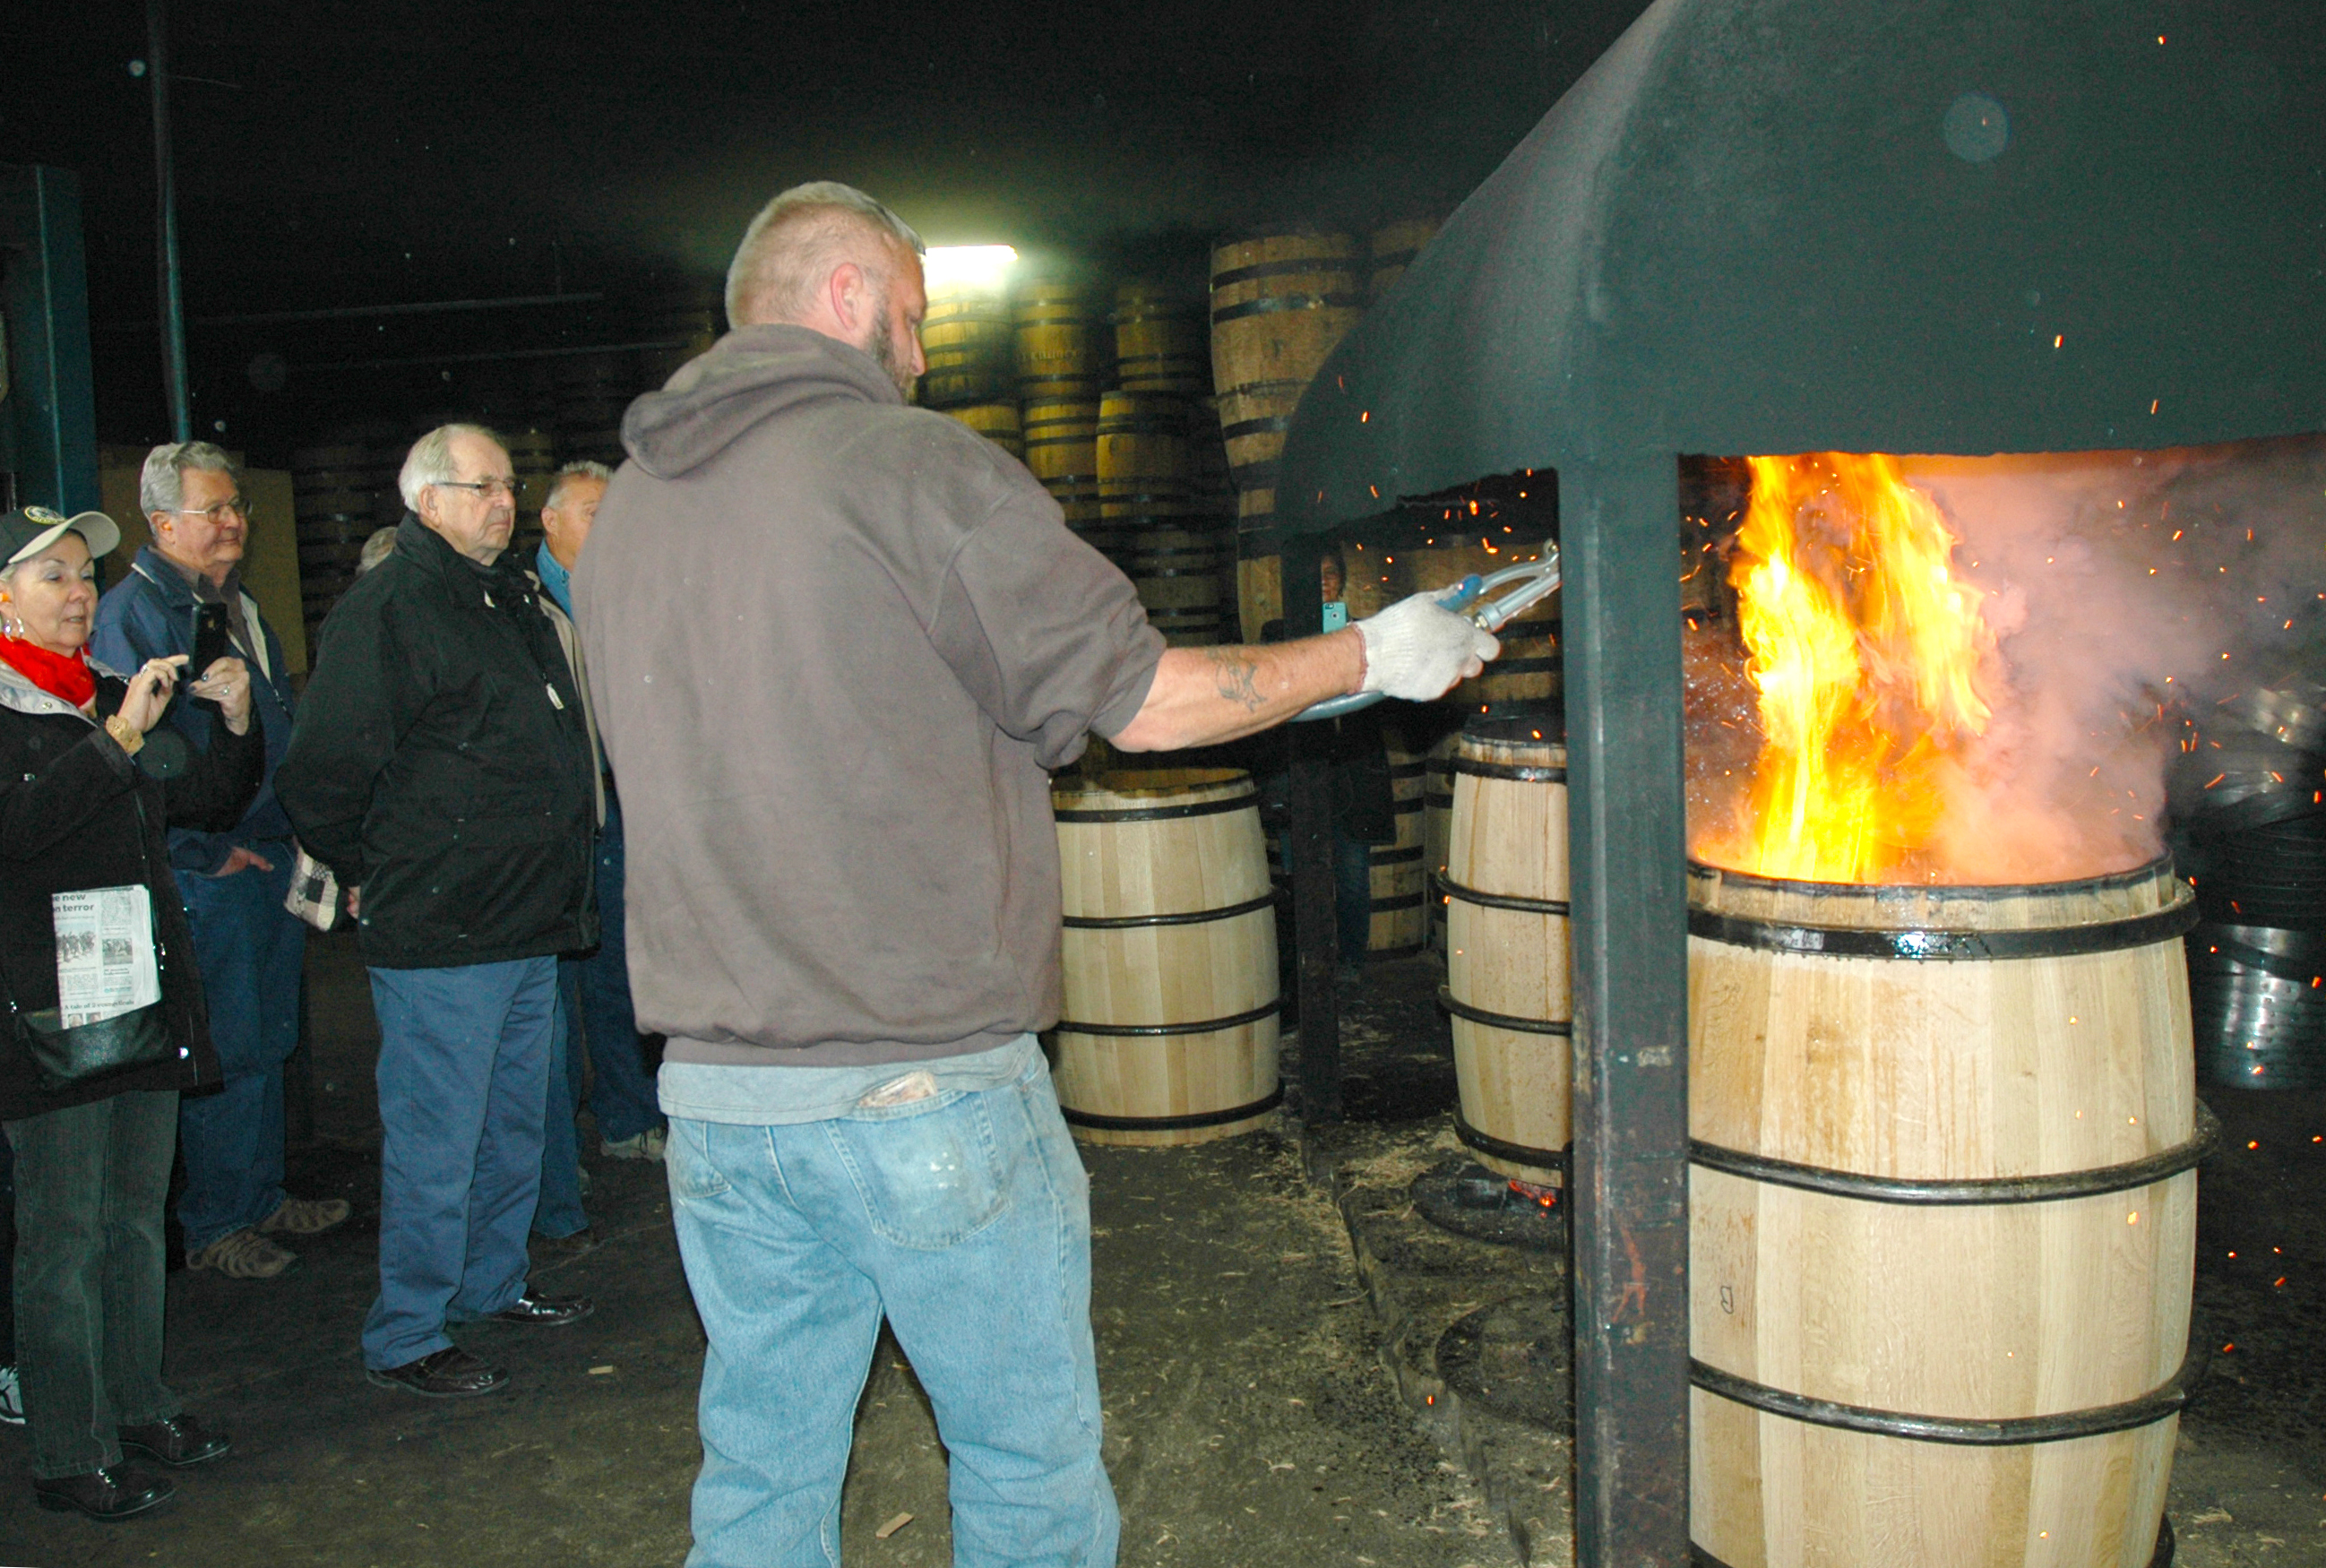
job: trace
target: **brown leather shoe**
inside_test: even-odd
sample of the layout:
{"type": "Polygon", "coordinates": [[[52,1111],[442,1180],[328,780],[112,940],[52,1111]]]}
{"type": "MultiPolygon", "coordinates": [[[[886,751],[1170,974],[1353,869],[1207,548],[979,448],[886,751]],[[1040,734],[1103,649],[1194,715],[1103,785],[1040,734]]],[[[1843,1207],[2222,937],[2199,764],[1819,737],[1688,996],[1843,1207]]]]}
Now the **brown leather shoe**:
{"type": "Polygon", "coordinates": [[[177,1416],[147,1424],[117,1428],[118,1442],[124,1450],[134,1451],[172,1469],[183,1469],[222,1458],[230,1452],[231,1443],[226,1435],[206,1432],[192,1415],[182,1413],[177,1416]]]}
{"type": "Polygon", "coordinates": [[[108,1522],[124,1519],[154,1508],[175,1496],[173,1483],[126,1465],[117,1465],[91,1472],[52,1480],[34,1480],[35,1500],[42,1508],[55,1512],[77,1511],[93,1519],[108,1522]]]}
{"type": "Polygon", "coordinates": [[[282,1233],[301,1236],[311,1236],[322,1233],[346,1221],[351,1214],[351,1204],[345,1199],[302,1199],[286,1197],[274,1212],[258,1223],[256,1229],[262,1234],[282,1233]]]}
{"type": "Polygon", "coordinates": [[[427,1397],[451,1398],[482,1396],[498,1390],[508,1381],[507,1373],[455,1345],[391,1369],[367,1369],[367,1378],[383,1388],[399,1387],[427,1397]]]}

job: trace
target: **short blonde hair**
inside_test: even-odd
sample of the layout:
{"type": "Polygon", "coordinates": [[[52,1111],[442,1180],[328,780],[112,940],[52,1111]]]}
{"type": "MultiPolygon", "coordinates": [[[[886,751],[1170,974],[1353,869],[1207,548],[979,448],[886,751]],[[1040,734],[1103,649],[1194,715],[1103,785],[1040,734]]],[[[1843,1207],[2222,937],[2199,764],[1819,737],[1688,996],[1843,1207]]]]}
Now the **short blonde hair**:
{"type": "Polygon", "coordinates": [[[797,320],[810,309],[814,297],[836,267],[851,261],[887,282],[886,255],[867,254],[867,239],[879,250],[894,242],[917,256],[926,249],[917,234],[891,209],[860,190],[836,181],[814,181],[793,187],[772,199],[749,224],[730,264],[726,281],[725,309],[731,326],[797,320]]]}

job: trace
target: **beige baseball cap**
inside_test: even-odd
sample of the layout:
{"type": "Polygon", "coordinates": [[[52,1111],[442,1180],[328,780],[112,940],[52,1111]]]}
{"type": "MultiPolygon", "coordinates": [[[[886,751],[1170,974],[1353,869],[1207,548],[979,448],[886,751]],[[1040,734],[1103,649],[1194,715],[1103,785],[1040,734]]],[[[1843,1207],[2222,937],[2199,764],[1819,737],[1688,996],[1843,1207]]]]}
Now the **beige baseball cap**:
{"type": "Polygon", "coordinates": [[[49,548],[68,531],[81,534],[94,559],[109,554],[120,543],[120,528],[107,515],[98,511],[84,512],[69,517],[44,507],[28,506],[0,517],[0,551],[5,551],[4,565],[12,566],[49,548]]]}

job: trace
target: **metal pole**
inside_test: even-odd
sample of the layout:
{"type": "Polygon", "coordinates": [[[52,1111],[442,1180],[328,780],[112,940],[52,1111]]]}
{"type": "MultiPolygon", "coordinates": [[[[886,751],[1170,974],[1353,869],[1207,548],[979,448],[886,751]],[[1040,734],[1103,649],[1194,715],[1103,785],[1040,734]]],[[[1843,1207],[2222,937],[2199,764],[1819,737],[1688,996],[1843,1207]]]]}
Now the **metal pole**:
{"type": "Polygon", "coordinates": [[[1683,1568],[1689,1558],[1688,1412],[1689,1376],[1685,869],[1677,465],[1670,455],[1600,465],[1560,465],[1575,991],[1573,1274],[1577,1419],[1577,1540],[1581,1568],[1683,1568]]]}
{"type": "Polygon", "coordinates": [[[176,442],[191,440],[191,423],[181,286],[180,255],[174,196],[174,162],[172,145],[168,90],[169,72],[165,0],[147,0],[148,37],[147,70],[152,93],[156,180],[158,292],[164,383],[176,442]]]}
{"type": "MultiPolygon", "coordinates": [[[[1338,1123],[1344,1115],[1336,973],[1338,951],[1333,769],[1326,722],[1290,725],[1289,801],[1298,994],[1301,1118],[1309,1127],[1338,1123]]],[[[1299,535],[1284,541],[1280,560],[1284,623],[1288,637],[1315,636],[1323,629],[1319,567],[1324,547],[1315,535],[1299,535]]]]}

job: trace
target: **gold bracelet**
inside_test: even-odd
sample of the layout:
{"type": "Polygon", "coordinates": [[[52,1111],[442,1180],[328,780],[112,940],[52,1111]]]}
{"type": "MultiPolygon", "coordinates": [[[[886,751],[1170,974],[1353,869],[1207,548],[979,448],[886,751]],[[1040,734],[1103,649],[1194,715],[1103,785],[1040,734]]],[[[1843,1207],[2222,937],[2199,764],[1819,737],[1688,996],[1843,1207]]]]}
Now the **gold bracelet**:
{"type": "Polygon", "coordinates": [[[144,734],[133,724],[117,713],[106,719],[104,724],[105,730],[116,743],[126,755],[135,756],[145,742],[144,734]]]}

